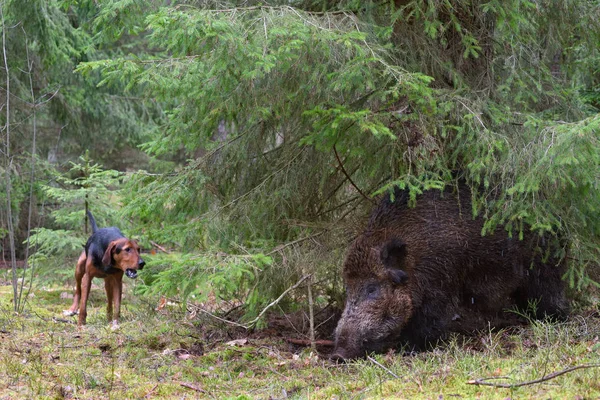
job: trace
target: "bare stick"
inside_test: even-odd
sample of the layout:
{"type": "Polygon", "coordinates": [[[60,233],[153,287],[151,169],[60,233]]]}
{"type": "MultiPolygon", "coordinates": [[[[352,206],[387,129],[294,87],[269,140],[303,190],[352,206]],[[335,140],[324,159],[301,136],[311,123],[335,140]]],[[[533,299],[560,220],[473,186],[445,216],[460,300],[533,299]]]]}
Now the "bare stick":
{"type": "Polygon", "coordinates": [[[52,320],[55,322],[57,322],[71,324],[75,323],[73,321],[60,318],[53,317],[52,320]]]}
{"type": "MultiPolygon", "coordinates": [[[[307,346],[311,345],[311,341],[309,340],[304,339],[286,338],[285,340],[289,343],[302,346],[307,346]]],[[[333,347],[335,343],[331,340],[314,340],[314,344],[319,346],[328,347],[333,347]]]]}
{"type": "Polygon", "coordinates": [[[188,383],[183,382],[179,382],[180,385],[187,388],[191,389],[197,392],[203,393],[207,393],[206,391],[198,387],[188,383]]]}
{"type": "Polygon", "coordinates": [[[495,387],[508,388],[514,388],[529,385],[540,383],[555,378],[559,376],[575,370],[587,368],[595,368],[600,367],[600,364],[585,364],[583,365],[579,365],[567,368],[563,370],[556,372],[550,374],[534,380],[516,383],[512,384],[500,383],[487,382],[488,380],[495,379],[499,379],[494,377],[486,378],[482,378],[466,382],[471,385],[482,385],[495,387]]]}
{"type": "Polygon", "coordinates": [[[400,377],[381,364],[371,357],[367,355],[367,359],[387,372],[395,378],[398,379],[400,379],[400,377]]]}

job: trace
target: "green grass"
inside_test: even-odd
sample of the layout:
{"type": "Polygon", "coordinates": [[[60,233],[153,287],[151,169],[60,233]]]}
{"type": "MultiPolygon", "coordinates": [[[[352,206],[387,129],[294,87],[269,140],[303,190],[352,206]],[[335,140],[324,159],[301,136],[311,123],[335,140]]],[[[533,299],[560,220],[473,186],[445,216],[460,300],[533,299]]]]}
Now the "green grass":
{"type": "MultiPolygon", "coordinates": [[[[89,305],[88,325],[80,331],[74,323],[61,322],[61,312],[70,305],[70,299],[61,299],[60,293],[72,291],[66,287],[35,289],[22,316],[12,313],[12,287],[0,286],[0,399],[48,399],[65,398],[88,399],[210,398],[225,399],[264,399],[273,398],[322,399],[350,398],[445,399],[530,399],[600,398],[600,368],[580,369],[539,384],[510,389],[470,385],[468,381],[479,378],[506,377],[492,382],[514,383],[531,380],[570,366],[600,362],[600,318],[598,312],[575,315],[562,324],[536,323],[528,327],[488,333],[469,338],[456,338],[435,350],[414,355],[385,354],[373,357],[381,366],[368,359],[338,366],[306,349],[293,348],[280,338],[251,334],[243,346],[231,346],[225,330],[214,327],[210,321],[191,320],[177,307],[156,311],[154,301],[132,295],[127,280],[120,330],[112,331],[105,319],[104,293],[101,287],[94,288],[89,305]]],[[[243,337],[243,332],[236,331],[234,337],[243,337]]]]}

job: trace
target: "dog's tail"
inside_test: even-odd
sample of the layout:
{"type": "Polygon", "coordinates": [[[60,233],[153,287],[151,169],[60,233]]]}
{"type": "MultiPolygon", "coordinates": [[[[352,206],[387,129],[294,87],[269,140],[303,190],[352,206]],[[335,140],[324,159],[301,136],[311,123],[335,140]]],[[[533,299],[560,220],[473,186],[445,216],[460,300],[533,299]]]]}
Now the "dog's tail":
{"type": "Polygon", "coordinates": [[[92,228],[92,233],[95,233],[98,229],[96,222],[91,212],[88,209],[87,214],[87,215],[90,221],[90,224],[92,228]]]}

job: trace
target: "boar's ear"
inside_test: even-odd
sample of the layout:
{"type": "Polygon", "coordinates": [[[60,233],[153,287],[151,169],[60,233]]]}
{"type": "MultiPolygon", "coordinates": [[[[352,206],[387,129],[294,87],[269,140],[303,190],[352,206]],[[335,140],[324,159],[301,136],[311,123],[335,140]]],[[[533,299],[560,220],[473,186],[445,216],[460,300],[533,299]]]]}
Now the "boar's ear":
{"type": "Polygon", "coordinates": [[[391,239],[382,247],[380,256],[383,264],[387,270],[390,278],[394,284],[400,284],[406,282],[408,276],[402,268],[405,266],[405,258],[407,253],[406,244],[398,239],[391,239]]]}

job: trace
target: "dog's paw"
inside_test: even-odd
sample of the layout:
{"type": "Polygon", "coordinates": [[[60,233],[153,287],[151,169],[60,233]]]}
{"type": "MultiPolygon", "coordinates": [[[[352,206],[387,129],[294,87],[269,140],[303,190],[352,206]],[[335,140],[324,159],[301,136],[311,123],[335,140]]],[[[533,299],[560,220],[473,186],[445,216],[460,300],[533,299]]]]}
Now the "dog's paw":
{"type": "Polygon", "coordinates": [[[118,320],[113,320],[111,324],[111,330],[114,331],[119,329],[120,327],[117,321],[118,320]]]}
{"type": "Polygon", "coordinates": [[[73,316],[78,314],[78,311],[66,310],[64,310],[63,313],[64,316],[73,316]]]}

